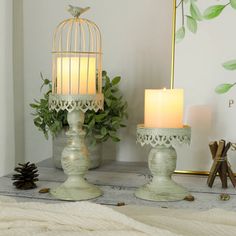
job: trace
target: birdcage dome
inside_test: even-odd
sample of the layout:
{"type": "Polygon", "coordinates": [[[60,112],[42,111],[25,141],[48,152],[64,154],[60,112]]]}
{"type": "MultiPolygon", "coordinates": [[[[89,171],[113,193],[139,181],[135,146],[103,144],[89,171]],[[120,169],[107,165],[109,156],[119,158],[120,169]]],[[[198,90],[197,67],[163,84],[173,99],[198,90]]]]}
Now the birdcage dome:
{"type": "Polygon", "coordinates": [[[101,34],[99,29],[97,25],[93,22],[87,19],[76,17],[65,20],[58,25],[54,33],[53,42],[53,54],[64,53],[84,53],[101,54],[101,34]]]}
{"type": "Polygon", "coordinates": [[[53,56],[52,87],[52,95],[50,99],[50,107],[57,110],[63,109],[72,110],[75,108],[85,110],[90,109],[97,110],[103,108],[102,81],[102,57],[101,34],[97,25],[93,21],[76,16],[76,17],[65,20],[59,24],[55,30],[53,38],[53,47],[52,52],[53,56]]]}

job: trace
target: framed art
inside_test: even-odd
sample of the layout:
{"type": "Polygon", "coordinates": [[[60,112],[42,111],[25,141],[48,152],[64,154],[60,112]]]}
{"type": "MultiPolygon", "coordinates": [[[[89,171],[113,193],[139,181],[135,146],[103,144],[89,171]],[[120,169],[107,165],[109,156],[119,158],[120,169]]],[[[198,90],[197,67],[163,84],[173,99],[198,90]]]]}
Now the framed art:
{"type": "MultiPolygon", "coordinates": [[[[171,88],[183,88],[185,93],[185,124],[192,126],[192,140],[189,148],[177,148],[178,153],[178,161],[177,168],[180,172],[191,173],[207,173],[211,166],[212,160],[208,144],[212,141],[223,139],[232,143],[236,142],[236,129],[235,125],[236,115],[236,82],[236,32],[235,28],[236,16],[236,0],[215,0],[211,1],[201,0],[174,0],[173,29],[172,62],[172,67],[171,88]]],[[[232,149],[228,156],[234,172],[236,172],[236,153],[232,149]]]]}

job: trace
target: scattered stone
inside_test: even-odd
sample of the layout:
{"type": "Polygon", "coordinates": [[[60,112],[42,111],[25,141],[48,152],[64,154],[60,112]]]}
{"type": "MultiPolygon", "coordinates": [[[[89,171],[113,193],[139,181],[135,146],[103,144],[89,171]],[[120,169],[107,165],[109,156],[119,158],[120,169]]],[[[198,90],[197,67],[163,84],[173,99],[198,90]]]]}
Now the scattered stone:
{"type": "Polygon", "coordinates": [[[51,188],[43,188],[39,190],[39,193],[48,193],[50,189],[51,188]]]}
{"type": "Polygon", "coordinates": [[[220,200],[222,201],[226,201],[230,200],[230,195],[228,194],[222,193],[224,194],[220,194],[220,200]]]}
{"type": "Polygon", "coordinates": [[[125,202],[119,202],[118,201],[117,206],[125,206],[125,202]]]}
{"type": "Polygon", "coordinates": [[[184,200],[189,201],[194,201],[195,200],[194,196],[190,195],[189,195],[185,197],[184,200]]]}

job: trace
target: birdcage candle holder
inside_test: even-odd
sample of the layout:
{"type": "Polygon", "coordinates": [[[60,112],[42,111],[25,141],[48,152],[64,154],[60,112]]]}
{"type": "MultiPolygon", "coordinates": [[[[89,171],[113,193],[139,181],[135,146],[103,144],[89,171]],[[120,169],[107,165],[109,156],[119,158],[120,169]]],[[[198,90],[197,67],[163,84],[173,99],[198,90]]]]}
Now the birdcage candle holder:
{"type": "Polygon", "coordinates": [[[50,108],[57,111],[64,110],[68,110],[67,120],[69,125],[69,129],[66,134],[68,138],[67,144],[63,151],[61,160],[63,170],[68,177],[64,183],[50,191],[55,198],[65,200],[85,200],[95,198],[102,195],[102,191],[98,187],[87,182],[84,176],[88,169],[89,165],[89,157],[87,148],[84,141],[85,135],[83,128],[85,112],[89,110],[97,111],[103,108],[102,80],[101,35],[100,31],[97,25],[89,20],[80,17],[80,15],[90,8],[82,8],[69,6],[69,11],[73,16],[73,18],[65,20],[58,25],[54,33],[53,40],[53,49],[52,53],[53,57],[52,76],[52,93],[50,94],[49,103],[50,108]]]}

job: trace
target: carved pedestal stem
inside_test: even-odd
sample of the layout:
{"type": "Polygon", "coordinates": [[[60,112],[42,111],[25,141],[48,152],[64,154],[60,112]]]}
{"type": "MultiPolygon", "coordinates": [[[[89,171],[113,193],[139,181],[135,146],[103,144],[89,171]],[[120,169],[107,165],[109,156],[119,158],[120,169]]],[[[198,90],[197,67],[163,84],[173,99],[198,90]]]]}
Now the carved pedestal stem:
{"type": "Polygon", "coordinates": [[[62,153],[62,167],[65,173],[68,177],[66,181],[61,185],[55,189],[51,189],[51,194],[55,197],[59,199],[66,200],[85,200],[95,198],[102,195],[102,191],[97,187],[89,183],[85,180],[84,176],[87,171],[89,166],[89,162],[88,151],[86,146],[84,140],[85,133],[82,128],[84,121],[84,113],[80,110],[74,110],[70,112],[69,111],[67,119],[69,124],[69,129],[66,134],[68,137],[67,145],[64,149],[62,153]]]}
{"type": "Polygon", "coordinates": [[[151,149],[148,159],[148,165],[153,177],[151,181],[147,184],[138,189],[135,193],[137,197],[142,199],[154,201],[168,201],[181,200],[190,193],[188,191],[173,181],[171,177],[174,172],[176,168],[176,159],[177,157],[175,149],[172,147],[168,148],[162,145],[151,149]]]}

